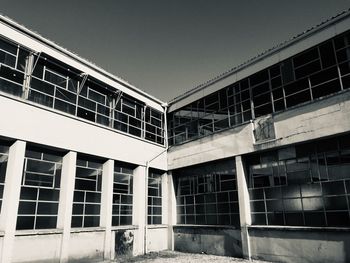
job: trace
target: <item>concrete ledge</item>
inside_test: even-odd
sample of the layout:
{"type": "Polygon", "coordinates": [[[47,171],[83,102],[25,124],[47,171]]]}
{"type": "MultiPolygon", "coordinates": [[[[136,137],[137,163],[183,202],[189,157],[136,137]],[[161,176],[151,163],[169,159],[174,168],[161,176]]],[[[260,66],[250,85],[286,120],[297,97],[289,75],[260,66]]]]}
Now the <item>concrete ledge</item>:
{"type": "Polygon", "coordinates": [[[63,230],[61,229],[41,229],[39,230],[20,230],[16,231],[15,236],[25,236],[42,235],[49,235],[62,234],[63,232],[63,230]]]}
{"type": "Polygon", "coordinates": [[[104,232],[106,229],[103,227],[93,227],[89,228],[71,228],[71,233],[76,233],[91,232],[104,232]]]}
{"type": "Polygon", "coordinates": [[[200,225],[182,224],[178,224],[173,226],[174,230],[176,228],[201,228],[218,229],[231,229],[238,230],[241,229],[234,226],[226,225],[200,225]]]}
{"type": "Polygon", "coordinates": [[[160,225],[149,225],[148,224],[147,229],[157,229],[164,228],[168,228],[168,225],[162,224],[158,224],[160,225]]]}
{"type": "Polygon", "coordinates": [[[134,230],[139,229],[139,226],[135,225],[129,225],[127,226],[112,226],[111,230],[113,231],[120,230],[134,230]]]}
{"type": "Polygon", "coordinates": [[[350,228],[342,227],[318,227],[298,226],[273,226],[259,225],[255,225],[253,226],[248,226],[248,229],[261,230],[265,230],[274,231],[272,230],[281,231],[307,231],[328,232],[350,232],[350,228]]]}

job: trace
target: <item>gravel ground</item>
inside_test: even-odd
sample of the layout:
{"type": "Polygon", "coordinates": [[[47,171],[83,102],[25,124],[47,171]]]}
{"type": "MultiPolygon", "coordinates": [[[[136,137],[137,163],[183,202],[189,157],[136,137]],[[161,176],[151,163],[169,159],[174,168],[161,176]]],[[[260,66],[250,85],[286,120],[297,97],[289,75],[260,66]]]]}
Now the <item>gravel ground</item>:
{"type": "Polygon", "coordinates": [[[247,262],[262,263],[267,261],[251,260],[253,261],[244,260],[244,259],[212,255],[200,254],[185,253],[170,251],[161,251],[163,252],[151,253],[145,255],[134,257],[123,258],[119,258],[113,262],[120,263],[176,263],[202,263],[211,262],[230,263],[239,262],[243,263],[247,262]]]}

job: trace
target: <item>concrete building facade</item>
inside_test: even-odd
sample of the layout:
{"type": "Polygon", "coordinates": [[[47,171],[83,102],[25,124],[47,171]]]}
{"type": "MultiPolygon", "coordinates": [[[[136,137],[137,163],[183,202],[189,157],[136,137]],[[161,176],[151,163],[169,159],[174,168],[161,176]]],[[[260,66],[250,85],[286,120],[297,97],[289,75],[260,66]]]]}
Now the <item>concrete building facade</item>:
{"type": "Polygon", "coordinates": [[[134,255],[166,249],[288,262],[346,262],[350,259],[350,13],[346,11],[165,104],[115,76],[5,17],[0,17],[0,109],[4,112],[0,116],[0,262],[63,262],[108,260],[125,254],[134,255]]]}

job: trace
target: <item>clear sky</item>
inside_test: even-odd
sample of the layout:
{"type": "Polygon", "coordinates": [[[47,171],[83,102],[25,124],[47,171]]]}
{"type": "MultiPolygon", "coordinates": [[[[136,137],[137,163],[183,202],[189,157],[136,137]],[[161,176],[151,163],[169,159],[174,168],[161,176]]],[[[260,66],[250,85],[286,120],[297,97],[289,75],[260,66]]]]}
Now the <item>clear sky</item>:
{"type": "Polygon", "coordinates": [[[145,91],[162,100],[167,101],[241,63],[269,48],[329,18],[350,7],[350,0],[202,0],[57,0],[0,0],[0,12],[32,30],[87,59],[145,91]]]}

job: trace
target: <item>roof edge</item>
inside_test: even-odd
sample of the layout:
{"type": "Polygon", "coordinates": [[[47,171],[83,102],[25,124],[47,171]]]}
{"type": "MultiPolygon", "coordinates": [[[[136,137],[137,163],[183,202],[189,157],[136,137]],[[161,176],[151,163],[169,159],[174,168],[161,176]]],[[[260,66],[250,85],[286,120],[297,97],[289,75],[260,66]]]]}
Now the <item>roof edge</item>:
{"type": "Polygon", "coordinates": [[[130,89],[151,100],[161,105],[165,103],[165,102],[157,98],[134,86],[125,80],[111,73],[82,57],[69,50],[42,36],[38,33],[34,31],[29,29],[10,18],[0,13],[0,21],[29,36],[33,38],[38,41],[39,41],[71,58],[84,65],[88,67],[118,83],[130,89]]]}
{"type": "Polygon", "coordinates": [[[264,59],[269,56],[282,50],[292,45],[297,42],[302,40],[319,31],[345,18],[350,15],[350,8],[343,11],[316,25],[311,27],[295,36],[270,48],[238,65],[207,81],[199,85],[168,101],[168,103],[170,106],[194,94],[234,74],[264,59]]]}

